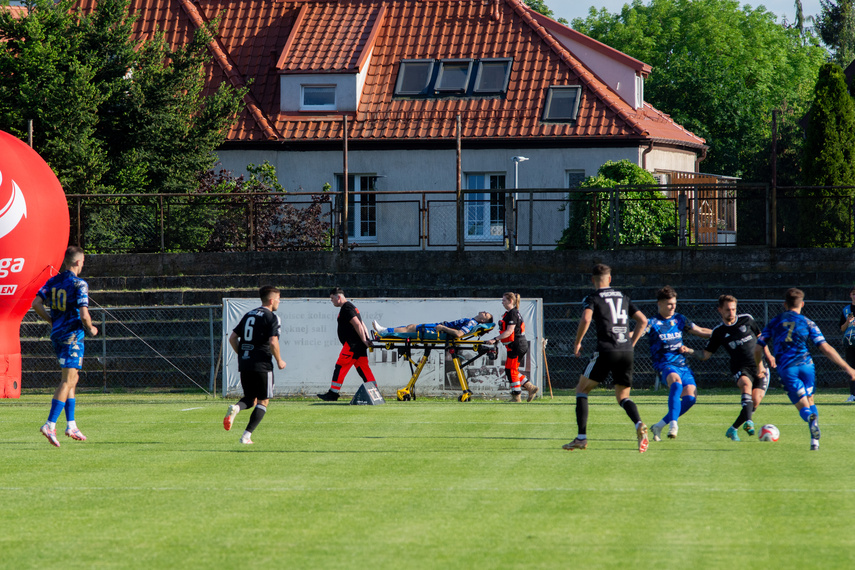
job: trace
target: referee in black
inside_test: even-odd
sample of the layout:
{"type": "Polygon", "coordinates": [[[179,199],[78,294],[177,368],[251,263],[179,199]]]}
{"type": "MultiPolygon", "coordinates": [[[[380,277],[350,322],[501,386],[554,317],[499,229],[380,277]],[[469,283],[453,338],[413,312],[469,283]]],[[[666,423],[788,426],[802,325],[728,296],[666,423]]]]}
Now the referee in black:
{"type": "Polygon", "coordinates": [[[251,435],[265,415],[270,398],[273,393],[273,357],[280,371],[286,367],[285,361],[281,358],[279,345],[280,319],[273,313],[278,309],[280,301],[280,292],[276,287],[264,286],[259,291],[262,306],[247,312],[233,330],[229,338],[229,343],[238,356],[240,378],[244,396],[234,405],[230,405],[223,423],[226,430],[230,430],[235,418],[239,411],[254,407],[248,424],[240,440],[244,444],[252,444],[251,435]]]}
{"type": "Polygon", "coordinates": [[[582,340],[593,320],[597,334],[597,347],[585,371],[580,377],[576,390],[576,415],[579,435],[571,442],[562,447],[566,450],[587,449],[588,393],[606,379],[611,371],[614,384],[616,399],[635,425],[639,452],[644,453],[648,446],[647,426],[642,422],[636,405],[629,397],[632,383],[634,346],[644,333],[647,326],[647,319],[625,294],[611,288],[611,268],[604,264],[598,264],[593,267],[592,281],[596,291],[586,297],[583,302],[583,311],[577,330],[575,346],[575,356],[580,357],[582,340]],[[637,322],[631,334],[628,327],[629,317],[637,322]]]}

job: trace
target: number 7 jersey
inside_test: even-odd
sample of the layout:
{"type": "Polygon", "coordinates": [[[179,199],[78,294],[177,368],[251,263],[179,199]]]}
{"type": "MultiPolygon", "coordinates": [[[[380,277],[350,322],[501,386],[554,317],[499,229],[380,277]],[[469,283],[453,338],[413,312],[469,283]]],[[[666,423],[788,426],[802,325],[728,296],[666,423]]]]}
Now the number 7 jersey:
{"type": "Polygon", "coordinates": [[[590,308],[593,312],[592,320],[597,333],[597,352],[626,351],[633,351],[629,329],[628,322],[630,316],[639,311],[627,295],[610,287],[600,289],[589,295],[583,301],[583,310],[590,308]]]}
{"type": "Polygon", "coordinates": [[[806,364],[811,364],[812,360],[807,344],[808,339],[817,345],[827,342],[819,328],[813,321],[802,315],[793,311],[786,311],[772,319],[763,330],[757,341],[761,346],[766,346],[771,340],[772,344],[770,348],[777,361],[777,365],[779,369],[806,364]]]}

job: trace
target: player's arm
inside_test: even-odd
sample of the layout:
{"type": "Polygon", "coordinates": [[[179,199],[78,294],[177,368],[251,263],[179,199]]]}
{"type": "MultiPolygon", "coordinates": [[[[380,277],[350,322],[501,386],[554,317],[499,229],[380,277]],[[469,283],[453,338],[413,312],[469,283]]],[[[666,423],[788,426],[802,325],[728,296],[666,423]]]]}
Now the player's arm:
{"type": "Polygon", "coordinates": [[[680,353],[685,354],[696,359],[700,361],[705,361],[712,357],[713,353],[705,349],[702,351],[698,351],[684,345],[680,347],[680,353]]]}
{"type": "Polygon", "coordinates": [[[846,317],[841,317],[840,331],[843,332],[855,321],[855,314],[850,314],[846,317]]]}
{"type": "Polygon", "coordinates": [[[280,370],[286,367],[285,361],[281,358],[279,340],[278,336],[270,336],[269,343],[272,356],[276,359],[277,365],[280,370]]]}
{"type": "Polygon", "coordinates": [[[709,339],[712,334],[712,330],[704,327],[700,327],[696,324],[692,323],[691,327],[684,330],[689,334],[703,338],[709,339]]]}
{"type": "Polygon", "coordinates": [[[582,313],[577,329],[574,352],[575,356],[579,357],[581,353],[581,343],[592,321],[593,311],[591,308],[585,308],[582,313]]]}
{"type": "Polygon", "coordinates": [[[91,336],[95,337],[98,333],[98,329],[92,323],[92,319],[87,307],[84,306],[79,308],[80,319],[85,331],[91,336]]]}
{"type": "Polygon", "coordinates": [[[369,347],[372,347],[366,328],[358,316],[354,316],[350,321],[351,324],[354,328],[364,344],[369,347]]]}
{"type": "Polygon", "coordinates": [[[448,335],[454,336],[455,338],[459,338],[463,336],[464,332],[461,330],[455,329],[445,326],[439,323],[436,328],[438,333],[444,333],[448,335]]]}
{"type": "Polygon", "coordinates": [[[231,347],[233,348],[234,352],[239,354],[238,337],[237,333],[233,332],[232,332],[228,340],[231,347]]]}
{"type": "Polygon", "coordinates": [[[43,299],[37,295],[32,303],[32,307],[35,312],[44,320],[52,324],[52,320],[49,313],[46,309],[44,305],[43,299]]]}
{"type": "Polygon", "coordinates": [[[640,311],[636,311],[631,317],[635,322],[635,326],[631,338],[633,348],[644,334],[647,328],[648,320],[646,316],[640,311]]]}
{"type": "Polygon", "coordinates": [[[835,349],[826,342],[822,342],[816,347],[822,352],[833,362],[845,372],[849,377],[850,381],[855,381],[855,370],[847,364],[835,349]]]}

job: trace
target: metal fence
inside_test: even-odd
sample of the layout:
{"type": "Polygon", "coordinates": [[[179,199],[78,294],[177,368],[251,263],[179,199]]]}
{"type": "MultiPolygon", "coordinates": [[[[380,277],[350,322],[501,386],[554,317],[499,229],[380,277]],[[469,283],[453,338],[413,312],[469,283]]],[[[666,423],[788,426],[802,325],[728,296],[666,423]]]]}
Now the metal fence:
{"type": "Polygon", "coordinates": [[[767,185],[723,184],[679,184],[594,190],[564,189],[502,189],[451,191],[371,191],[308,193],[163,194],[147,195],[68,195],[72,225],[71,238],[91,253],[117,253],[326,249],[481,249],[608,249],[643,246],[722,246],[745,245],[779,247],[814,246],[851,247],[853,243],[855,201],[850,188],[771,188],[767,185]],[[294,222],[298,212],[314,208],[312,218],[294,222]]]}
{"type": "MultiPolygon", "coordinates": [[[[85,357],[79,385],[81,389],[111,392],[132,391],[206,390],[216,394],[215,384],[220,382],[222,307],[218,305],[189,306],[90,308],[94,323],[99,329],[99,335],[85,340],[85,357]]],[[[583,342],[583,358],[574,358],[573,352],[576,330],[581,311],[581,303],[544,303],[544,334],[547,339],[546,353],[552,387],[556,389],[573,389],[595,346],[595,332],[589,331],[583,342]]],[[[49,326],[30,311],[21,325],[23,365],[23,390],[53,390],[58,383],[59,370],[49,339],[49,326]]],[[[841,349],[838,319],[844,303],[808,301],[803,313],[816,322],[833,347],[841,349]]],[[[700,387],[722,386],[731,388],[727,356],[723,349],[706,362],[689,361],[700,387]]],[[[716,300],[678,300],[678,311],[700,326],[711,328],[720,322],[716,300]]],[[[655,381],[647,340],[643,337],[636,348],[634,385],[641,388],[653,388],[655,381]]],[[[750,313],[761,327],[770,319],[783,311],[782,302],[762,300],[741,300],[738,305],[739,313],[750,313]]],[[[846,385],[843,373],[823,355],[814,350],[819,387],[842,387],[846,385]]],[[[634,302],[645,315],[653,315],[657,311],[655,300],[634,302]]],[[[706,340],[687,335],[686,344],[695,349],[703,349],[706,340]]],[[[772,373],[773,386],[778,386],[777,373],[772,373]]]]}
{"type": "MultiPolygon", "coordinates": [[[[572,389],[583,372],[596,345],[596,335],[590,329],[582,343],[582,357],[575,359],[573,352],[576,331],[582,309],[581,303],[544,303],[544,335],[548,340],[546,354],[553,388],[572,389]]],[[[820,327],[831,346],[842,353],[842,336],[839,331],[839,319],[844,303],[807,300],[803,313],[820,327]]],[[[700,387],[734,386],[729,374],[729,358],[724,350],[720,349],[707,361],[687,360],[700,387]]],[[[678,299],[677,311],[699,326],[712,328],[721,322],[717,307],[717,300],[678,299]]],[[[647,339],[643,336],[635,348],[633,385],[642,388],[653,388],[656,382],[647,339]]],[[[817,349],[810,348],[816,365],[818,387],[842,387],[847,385],[844,373],[817,349]]],[[[770,300],[738,300],[738,312],[751,314],[761,328],[772,318],[784,311],[782,302],[770,300]]],[[[658,309],[655,300],[633,301],[647,317],[656,314],[658,309]]],[[[707,340],[684,334],[685,345],[701,351],[707,340]]],[[[780,387],[777,374],[773,371],[771,387],[780,387]]]]}
{"type": "MultiPolygon", "coordinates": [[[[213,391],[219,364],[222,305],[205,306],[180,306],[89,308],[93,323],[99,330],[99,335],[84,340],[85,355],[78,385],[80,389],[110,392],[151,390],[156,391],[213,391]]],[[[20,329],[22,354],[22,389],[54,390],[59,381],[59,369],[50,340],[50,326],[30,310],[25,316],[20,329]]]]}

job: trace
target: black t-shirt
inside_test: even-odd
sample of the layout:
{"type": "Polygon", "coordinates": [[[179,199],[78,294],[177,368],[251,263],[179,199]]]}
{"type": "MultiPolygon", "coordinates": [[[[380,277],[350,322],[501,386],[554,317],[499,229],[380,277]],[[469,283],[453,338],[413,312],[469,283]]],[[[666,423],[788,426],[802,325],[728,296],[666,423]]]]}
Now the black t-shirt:
{"type": "Polygon", "coordinates": [[[730,365],[731,373],[736,373],[746,368],[755,368],[754,350],[757,341],[757,337],[762,331],[749,313],[737,315],[736,322],[731,325],[722,323],[713,328],[711,337],[704,350],[714,354],[720,346],[724,347],[730,357],[730,365]]]}
{"type": "Polygon", "coordinates": [[[510,336],[505,338],[502,342],[506,344],[510,344],[517,340],[525,335],[525,325],[521,315],[517,308],[512,308],[511,310],[507,311],[499,322],[500,333],[504,333],[511,325],[515,326],[514,331],[510,336]]]}
{"type": "Polygon", "coordinates": [[[280,318],[267,308],[260,307],[246,313],[233,331],[238,337],[238,345],[239,351],[238,355],[239,371],[273,371],[273,366],[270,342],[271,337],[280,337],[280,318]]]}
{"type": "Polygon", "coordinates": [[[610,287],[600,289],[589,295],[583,301],[583,309],[590,309],[594,312],[592,319],[597,335],[597,352],[624,351],[632,351],[633,347],[628,325],[629,317],[639,311],[628,296],[610,287]]]}
{"type": "Polygon", "coordinates": [[[354,327],[351,321],[356,316],[361,322],[361,317],[358,308],[349,301],[342,305],[340,312],[337,318],[337,332],[339,340],[343,344],[348,344],[352,349],[365,346],[361,337],[354,327]]]}

